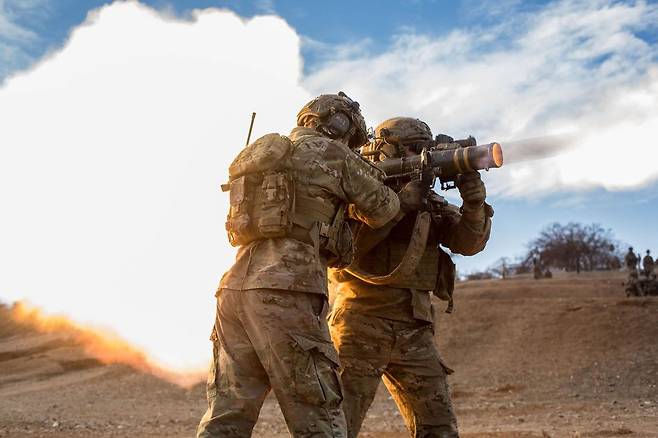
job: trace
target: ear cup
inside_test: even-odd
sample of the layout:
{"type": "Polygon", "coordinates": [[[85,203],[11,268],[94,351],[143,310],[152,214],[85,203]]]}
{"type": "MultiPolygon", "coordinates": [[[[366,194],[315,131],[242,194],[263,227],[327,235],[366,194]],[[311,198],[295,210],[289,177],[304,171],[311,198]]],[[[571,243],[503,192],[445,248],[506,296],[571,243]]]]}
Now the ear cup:
{"type": "Polygon", "coordinates": [[[330,137],[335,139],[344,137],[349,131],[351,127],[351,121],[349,116],[342,112],[336,112],[328,117],[325,121],[322,122],[322,126],[326,132],[330,137]]]}

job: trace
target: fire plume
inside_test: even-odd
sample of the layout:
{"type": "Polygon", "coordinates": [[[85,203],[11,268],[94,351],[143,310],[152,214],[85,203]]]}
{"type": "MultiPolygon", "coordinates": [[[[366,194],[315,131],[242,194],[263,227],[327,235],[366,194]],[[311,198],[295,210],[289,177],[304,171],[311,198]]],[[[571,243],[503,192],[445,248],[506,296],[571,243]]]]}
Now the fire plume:
{"type": "Polygon", "coordinates": [[[151,374],[181,386],[187,387],[199,382],[203,378],[200,372],[174,372],[159,365],[149,358],[147,354],[139,348],[126,341],[108,329],[80,324],[63,315],[49,315],[41,309],[24,302],[17,302],[11,307],[10,317],[18,323],[42,333],[56,333],[71,339],[81,346],[86,354],[104,364],[123,364],[143,372],[151,374]]]}

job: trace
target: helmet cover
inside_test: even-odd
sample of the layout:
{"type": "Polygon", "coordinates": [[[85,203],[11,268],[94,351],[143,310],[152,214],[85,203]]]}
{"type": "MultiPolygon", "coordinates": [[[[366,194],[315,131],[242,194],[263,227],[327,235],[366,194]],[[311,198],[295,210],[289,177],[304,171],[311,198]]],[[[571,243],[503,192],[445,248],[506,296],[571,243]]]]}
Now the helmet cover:
{"type": "Polygon", "coordinates": [[[419,119],[407,117],[396,117],[384,121],[375,128],[375,149],[382,151],[385,156],[390,157],[400,157],[404,155],[403,147],[411,147],[415,152],[419,153],[422,148],[429,145],[433,140],[433,136],[431,130],[427,124],[419,119]]]}

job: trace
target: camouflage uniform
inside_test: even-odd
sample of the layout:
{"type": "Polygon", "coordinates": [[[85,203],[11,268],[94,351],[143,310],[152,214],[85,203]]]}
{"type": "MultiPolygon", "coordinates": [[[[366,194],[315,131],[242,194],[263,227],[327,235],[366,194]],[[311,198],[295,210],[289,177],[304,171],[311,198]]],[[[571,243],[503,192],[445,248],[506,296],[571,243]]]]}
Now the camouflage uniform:
{"type": "MultiPolygon", "coordinates": [[[[426,251],[414,273],[397,284],[382,286],[371,285],[343,271],[331,271],[331,278],[336,295],[329,321],[332,338],[344,368],[341,374],[345,398],[343,404],[350,437],[356,437],[381,379],[396,402],[411,435],[415,437],[458,437],[456,420],[452,408],[446,377],[452,371],[444,363],[434,342],[433,309],[431,303],[431,291],[446,285],[451,289],[454,278],[454,267],[448,255],[439,248],[439,243],[460,254],[471,255],[483,249],[489,237],[492,211],[488,204],[462,215],[457,207],[450,205],[440,196],[433,194],[430,200],[432,223],[426,251]]],[[[391,271],[404,256],[414,225],[415,213],[408,213],[399,223],[386,225],[391,229],[387,237],[360,259],[360,268],[374,274],[384,274],[391,271]]]]}
{"type": "Polygon", "coordinates": [[[626,284],[627,288],[626,287],[627,295],[633,295],[637,289],[638,282],[639,278],[639,274],[637,266],[639,259],[635,254],[632,247],[630,247],[624,259],[625,264],[628,271],[628,276],[626,284]]]}
{"type": "Polygon", "coordinates": [[[637,268],[638,259],[634,252],[632,247],[631,247],[626,255],[624,260],[625,262],[626,268],[630,271],[636,270],[637,268]]]}
{"type": "Polygon", "coordinates": [[[536,258],[533,258],[533,277],[535,280],[540,279],[543,277],[541,267],[540,261],[536,258]]]}
{"type": "Polygon", "coordinates": [[[647,278],[651,278],[653,274],[655,266],[653,257],[651,256],[649,251],[648,250],[645,256],[642,261],[643,269],[643,273],[647,278]]]}
{"type": "MultiPolygon", "coordinates": [[[[324,316],[327,298],[327,258],[312,241],[299,236],[257,240],[238,248],[235,264],[222,278],[217,295],[217,317],[212,336],[214,358],[208,378],[208,408],[197,431],[198,437],[250,437],[266,394],[273,388],[291,433],[295,437],[345,437],[345,420],[340,407],[342,392],[339,377],[339,361],[331,340],[324,316]]],[[[314,129],[299,127],[294,129],[289,137],[295,146],[292,156],[292,163],[296,182],[296,200],[302,203],[310,198],[315,200],[316,214],[328,218],[337,211],[339,204],[349,202],[355,205],[359,219],[373,227],[379,227],[399,214],[399,202],[396,194],[378,180],[377,170],[342,143],[323,136],[314,129]]]]}

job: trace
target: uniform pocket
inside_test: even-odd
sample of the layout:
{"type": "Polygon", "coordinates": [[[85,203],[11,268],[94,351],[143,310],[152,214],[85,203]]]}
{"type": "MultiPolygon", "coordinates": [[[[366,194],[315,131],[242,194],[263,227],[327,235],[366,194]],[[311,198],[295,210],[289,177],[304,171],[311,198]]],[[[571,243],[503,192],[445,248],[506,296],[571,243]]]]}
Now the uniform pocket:
{"type": "Polygon", "coordinates": [[[219,341],[215,327],[214,326],[210,336],[212,344],[212,360],[209,371],[207,381],[207,395],[208,401],[210,404],[210,400],[216,397],[218,388],[217,381],[219,373],[219,341]]]}
{"type": "Polygon", "coordinates": [[[330,408],[337,408],[343,400],[343,392],[339,374],[340,364],[337,353],[330,342],[314,340],[300,335],[291,335],[297,347],[297,351],[294,366],[294,378],[295,392],[300,399],[310,404],[330,408]]]}
{"type": "Polygon", "coordinates": [[[269,289],[259,289],[254,291],[257,293],[262,303],[268,305],[274,305],[278,307],[287,308],[293,308],[297,306],[297,302],[299,299],[298,293],[292,292],[268,290],[269,289]]]}

